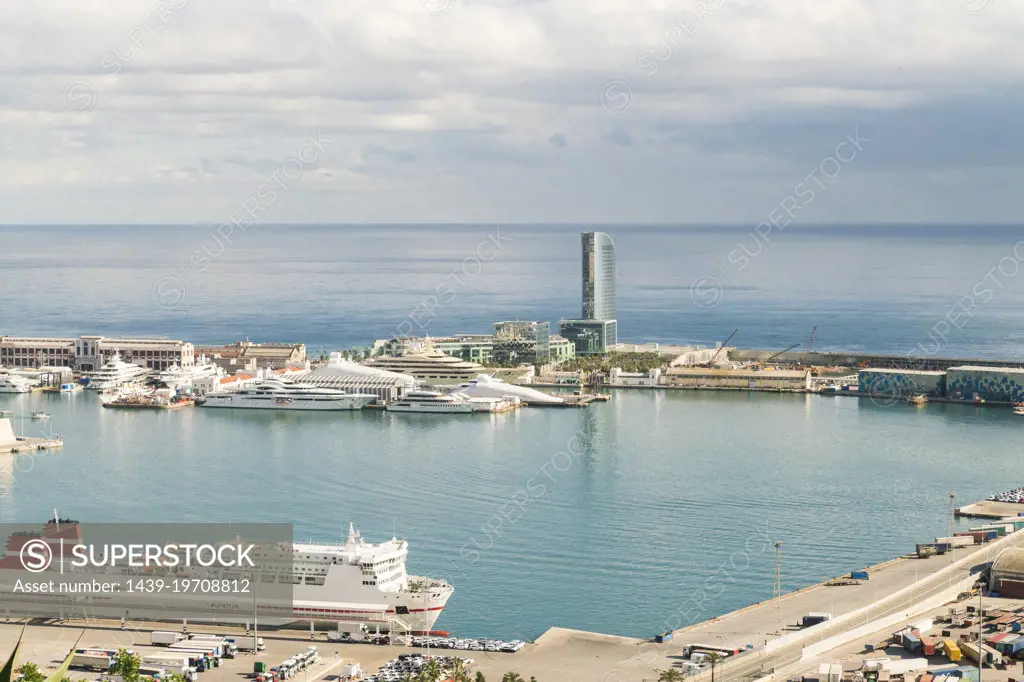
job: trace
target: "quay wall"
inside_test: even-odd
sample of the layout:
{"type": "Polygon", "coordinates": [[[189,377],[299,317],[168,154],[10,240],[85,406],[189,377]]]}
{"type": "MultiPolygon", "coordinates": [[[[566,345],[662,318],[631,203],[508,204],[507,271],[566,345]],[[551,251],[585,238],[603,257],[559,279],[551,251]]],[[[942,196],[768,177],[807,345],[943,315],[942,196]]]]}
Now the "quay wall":
{"type": "Polygon", "coordinates": [[[895,355],[839,352],[818,352],[792,351],[776,355],[777,351],[750,349],[730,349],[728,355],[730,360],[744,362],[758,362],[763,361],[774,355],[773,363],[786,364],[799,364],[823,366],[863,366],[871,368],[905,368],[923,370],[944,371],[952,367],[964,366],[993,367],[1009,367],[1024,368],[1024,362],[986,359],[925,357],[917,355],[895,355]]]}

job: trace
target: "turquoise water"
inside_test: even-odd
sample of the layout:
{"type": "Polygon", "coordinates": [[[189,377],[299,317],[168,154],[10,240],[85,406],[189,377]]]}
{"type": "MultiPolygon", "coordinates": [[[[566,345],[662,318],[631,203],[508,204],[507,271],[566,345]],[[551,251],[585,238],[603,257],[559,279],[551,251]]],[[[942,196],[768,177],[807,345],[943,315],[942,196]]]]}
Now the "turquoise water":
{"type": "Polygon", "coordinates": [[[920,409],[836,397],[618,390],[611,401],[580,410],[532,408],[513,414],[482,416],[399,415],[370,411],[330,415],[193,409],[174,413],[106,411],[93,394],[0,396],[0,408],[26,414],[40,408],[53,414],[51,424],[24,421],[28,433],[53,430],[67,441],[62,452],[3,458],[0,518],[9,521],[43,520],[54,509],[81,519],[112,521],[293,521],[298,539],[341,540],[351,519],[370,540],[396,535],[410,538],[410,570],[448,578],[457,589],[438,625],[465,635],[535,638],[552,624],[627,635],[647,635],[679,623],[702,619],[771,596],[775,539],[782,542],[784,589],[791,589],[900,554],[948,529],[948,490],[966,502],[1021,483],[1014,476],[1023,421],[1004,410],[933,404],[920,409]]]}

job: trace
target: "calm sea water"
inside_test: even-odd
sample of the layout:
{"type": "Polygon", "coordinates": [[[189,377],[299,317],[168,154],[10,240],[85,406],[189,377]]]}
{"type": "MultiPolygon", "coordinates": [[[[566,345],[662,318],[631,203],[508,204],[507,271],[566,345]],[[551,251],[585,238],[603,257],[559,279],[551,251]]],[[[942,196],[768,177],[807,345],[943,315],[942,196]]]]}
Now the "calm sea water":
{"type": "MultiPolygon", "coordinates": [[[[342,539],[352,519],[369,539],[405,535],[411,542],[410,570],[448,578],[457,589],[439,625],[463,634],[534,638],[552,624],[629,635],[648,635],[676,622],[702,619],[771,596],[775,540],[783,541],[783,588],[790,589],[894,556],[946,531],[950,489],[964,502],[1021,484],[1005,474],[1018,452],[1020,422],[1003,410],[932,404],[920,410],[833,397],[617,391],[612,401],[583,410],[526,409],[517,414],[466,417],[366,413],[327,415],[196,410],[165,414],[103,411],[94,396],[0,396],[0,410],[51,412],[50,426],[25,421],[24,430],[52,429],[68,442],[62,453],[0,458],[0,519],[40,521],[53,511],[93,521],[291,521],[299,538],[342,539]]],[[[329,349],[361,344],[389,333],[455,269],[464,284],[427,324],[429,334],[487,330],[493,320],[514,317],[549,319],[578,314],[578,228],[501,227],[502,250],[477,268],[467,258],[493,255],[494,226],[448,228],[251,228],[218,256],[209,228],[0,228],[0,334],[158,334],[204,341],[297,340],[329,349]],[[205,270],[191,258],[196,252],[210,259],[205,270]]],[[[709,343],[740,326],[739,345],[777,348],[802,341],[818,325],[817,347],[906,352],[1008,255],[1024,231],[1001,227],[981,234],[967,229],[872,228],[788,231],[735,272],[727,254],[749,237],[745,231],[607,227],[618,247],[622,338],[709,343]],[[703,275],[724,283],[716,306],[701,296],[691,299],[690,284],[703,275]]],[[[1018,358],[1016,316],[1023,289],[1005,261],[1003,271],[987,278],[995,291],[947,341],[948,354],[1018,358]]]]}

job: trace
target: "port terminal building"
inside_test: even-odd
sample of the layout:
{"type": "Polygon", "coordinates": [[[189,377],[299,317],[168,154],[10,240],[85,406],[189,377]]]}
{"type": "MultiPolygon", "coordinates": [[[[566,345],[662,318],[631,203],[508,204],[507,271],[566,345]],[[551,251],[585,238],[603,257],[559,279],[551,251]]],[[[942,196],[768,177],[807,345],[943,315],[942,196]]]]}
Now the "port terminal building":
{"type": "Polygon", "coordinates": [[[980,399],[991,402],[1024,402],[1024,368],[1009,366],[962,365],[950,367],[944,371],[897,369],[861,369],[858,373],[858,392],[882,396],[907,397],[918,393],[957,400],[980,399]]]}
{"type": "Polygon", "coordinates": [[[124,361],[155,370],[166,370],[172,365],[191,367],[195,362],[195,350],[192,343],[179,340],[135,338],[110,338],[102,336],[82,336],[78,338],[28,338],[0,336],[0,366],[17,367],[70,367],[77,371],[95,371],[117,354],[124,361]]]}
{"type": "Polygon", "coordinates": [[[762,370],[671,367],[663,375],[664,386],[683,388],[707,388],[745,390],[808,391],[811,387],[811,373],[806,370],[762,370]]]}

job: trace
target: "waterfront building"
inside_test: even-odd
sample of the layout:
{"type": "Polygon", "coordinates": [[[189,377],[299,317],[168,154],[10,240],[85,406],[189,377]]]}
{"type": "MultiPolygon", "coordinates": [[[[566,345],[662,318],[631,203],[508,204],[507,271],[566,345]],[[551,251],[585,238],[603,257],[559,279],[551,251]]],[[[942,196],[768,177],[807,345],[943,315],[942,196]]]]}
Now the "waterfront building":
{"type": "Polygon", "coordinates": [[[991,566],[991,592],[996,593],[1005,598],[1016,599],[1024,598],[1024,549],[1016,548],[1008,548],[1002,550],[996,557],[991,566]]]}
{"type": "Polygon", "coordinates": [[[406,374],[431,385],[450,385],[467,381],[479,374],[482,368],[479,364],[463,360],[444,354],[428,340],[419,348],[412,347],[404,356],[377,356],[364,361],[364,366],[406,374]]]}
{"type": "Polygon", "coordinates": [[[254,343],[247,341],[239,341],[225,346],[204,346],[196,349],[197,353],[208,356],[213,362],[230,371],[241,369],[249,370],[268,367],[281,368],[303,364],[307,359],[305,344],[271,343],[254,343]]]}
{"type": "Polygon", "coordinates": [[[494,364],[502,365],[517,364],[531,364],[544,365],[550,360],[550,324],[545,322],[515,320],[494,323],[494,334],[491,358],[494,364]]]}
{"type": "Polygon", "coordinates": [[[42,367],[73,366],[75,358],[75,340],[66,338],[24,338],[4,336],[0,336],[0,366],[11,367],[42,367]]]}
{"type": "Polygon", "coordinates": [[[652,387],[657,386],[661,383],[662,371],[660,368],[655,368],[643,373],[637,372],[624,372],[619,368],[610,368],[608,382],[610,386],[637,386],[652,387]]]}
{"type": "Polygon", "coordinates": [[[1015,367],[993,367],[966,365],[947,369],[946,386],[947,395],[952,398],[972,399],[976,396],[988,401],[1003,402],[1024,402],[1024,369],[1015,367]]]}
{"type": "Polygon", "coordinates": [[[575,344],[564,337],[558,335],[554,335],[549,338],[549,359],[551,363],[556,364],[571,359],[575,357],[575,344]]]}
{"type": "Polygon", "coordinates": [[[599,232],[582,233],[582,318],[589,320],[617,320],[616,295],[616,263],[614,243],[609,235],[599,232]]]}
{"type": "Polygon", "coordinates": [[[687,388],[707,388],[757,390],[785,390],[800,391],[809,390],[811,386],[811,376],[809,371],[799,370],[740,370],[674,367],[667,370],[663,376],[664,386],[687,388]]]}
{"type": "Polygon", "coordinates": [[[932,396],[943,397],[947,394],[946,384],[947,376],[946,372],[921,370],[901,369],[873,369],[865,368],[858,371],[858,391],[874,396],[897,396],[908,397],[921,393],[932,396]]]}
{"type": "Polygon", "coordinates": [[[616,320],[560,320],[559,325],[559,334],[574,345],[574,355],[601,355],[610,347],[615,345],[616,331],[616,320]]]}
{"type": "Polygon", "coordinates": [[[78,338],[25,338],[2,336],[0,340],[0,365],[16,367],[71,367],[80,372],[94,371],[105,364],[116,354],[124,361],[150,369],[163,370],[175,365],[184,368],[195,364],[195,352],[192,344],[181,340],[130,338],[111,338],[100,336],[82,336],[78,338]]]}

